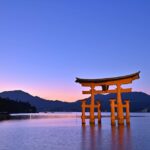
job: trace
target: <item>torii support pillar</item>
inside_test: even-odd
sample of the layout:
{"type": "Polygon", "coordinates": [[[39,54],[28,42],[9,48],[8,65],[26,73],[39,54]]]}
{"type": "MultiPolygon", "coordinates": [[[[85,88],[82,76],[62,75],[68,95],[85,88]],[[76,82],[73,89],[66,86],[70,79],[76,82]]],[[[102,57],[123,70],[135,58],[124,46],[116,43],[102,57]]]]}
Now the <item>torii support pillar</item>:
{"type": "Polygon", "coordinates": [[[129,101],[127,100],[126,99],[125,104],[122,104],[122,111],[125,107],[126,111],[126,113],[125,117],[123,113],[123,122],[120,123],[119,120],[118,115],[119,117],[118,112],[118,104],[114,102],[117,102],[115,101],[117,100],[113,99],[111,100],[110,100],[111,114],[111,125],[115,125],[116,124],[115,120],[118,120],[118,125],[124,125],[124,119],[126,119],[126,124],[128,124],[129,126],[130,122],[130,116],[129,105],[129,101]],[[117,112],[115,112],[115,109],[117,109],[117,112]],[[117,113],[117,115],[114,114],[117,113]]]}
{"type": "Polygon", "coordinates": [[[129,108],[130,110],[129,105],[129,100],[127,100],[125,101],[126,109],[126,123],[129,124],[130,124],[130,112],[129,108]]]}
{"type": "Polygon", "coordinates": [[[85,100],[83,100],[82,103],[81,108],[82,106],[82,116],[81,117],[83,126],[85,123],[85,118],[86,120],[85,111],[86,107],[85,104],[85,100]]]}
{"type": "MultiPolygon", "coordinates": [[[[82,121],[82,125],[85,125],[86,123],[86,119],[89,119],[90,124],[93,125],[95,124],[95,119],[97,118],[98,120],[98,124],[101,124],[101,115],[100,106],[101,108],[100,102],[97,102],[97,104],[94,104],[94,110],[97,109],[97,115],[94,114],[94,121],[92,120],[94,122],[91,122],[91,114],[90,115],[86,115],[86,108],[91,110],[91,107],[93,110],[93,106],[90,104],[86,104],[86,101],[84,100],[82,100],[82,106],[81,104],[82,109],[82,113],[81,117],[82,121]]],[[[91,111],[89,112],[91,113],[91,111]]]]}
{"type": "Polygon", "coordinates": [[[101,107],[100,102],[97,102],[97,106],[98,116],[98,124],[101,124],[101,107]]]}
{"type": "Polygon", "coordinates": [[[115,125],[115,100],[113,98],[111,101],[110,99],[111,112],[111,125],[115,125]]]}

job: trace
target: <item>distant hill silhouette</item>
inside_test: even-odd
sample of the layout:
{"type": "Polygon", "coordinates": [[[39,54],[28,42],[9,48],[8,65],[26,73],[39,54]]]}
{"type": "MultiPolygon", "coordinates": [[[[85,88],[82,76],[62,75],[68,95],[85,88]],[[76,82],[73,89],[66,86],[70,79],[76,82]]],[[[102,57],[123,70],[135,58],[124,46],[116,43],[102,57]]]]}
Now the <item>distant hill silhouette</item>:
{"type": "Polygon", "coordinates": [[[0,98],[0,114],[5,113],[29,113],[33,112],[32,113],[36,112],[36,108],[33,106],[32,106],[28,103],[27,102],[13,101],[7,98],[8,99],[4,98],[0,98]]]}
{"type": "Polygon", "coordinates": [[[7,91],[0,93],[0,97],[4,98],[8,98],[12,100],[17,101],[27,102],[31,104],[31,105],[36,107],[38,109],[36,110],[40,112],[55,111],[72,111],[73,107],[69,107],[67,106],[71,104],[70,103],[59,101],[58,100],[54,101],[44,99],[37,96],[33,96],[25,92],[20,90],[15,90],[17,91],[7,91]]]}
{"type": "MultiPolygon", "coordinates": [[[[17,91],[7,91],[0,93],[0,97],[4,98],[8,98],[14,101],[16,101],[27,102],[36,107],[38,112],[45,112],[62,111],[81,111],[81,100],[78,100],[74,102],[63,102],[58,100],[52,101],[53,100],[48,100],[35,96],[33,96],[25,92],[20,90],[15,90],[17,91]]],[[[130,100],[130,110],[133,112],[139,112],[143,111],[150,112],[150,95],[147,94],[142,92],[133,92],[129,93],[124,93],[122,94],[123,98],[123,100],[130,100]]],[[[95,100],[98,101],[100,100],[102,107],[101,105],[101,110],[104,111],[110,111],[110,107],[109,102],[110,99],[114,99],[116,96],[117,95],[113,94],[102,95],[99,94],[95,96],[95,100]]],[[[91,102],[90,101],[90,98],[87,98],[87,103],[91,102]]]]}

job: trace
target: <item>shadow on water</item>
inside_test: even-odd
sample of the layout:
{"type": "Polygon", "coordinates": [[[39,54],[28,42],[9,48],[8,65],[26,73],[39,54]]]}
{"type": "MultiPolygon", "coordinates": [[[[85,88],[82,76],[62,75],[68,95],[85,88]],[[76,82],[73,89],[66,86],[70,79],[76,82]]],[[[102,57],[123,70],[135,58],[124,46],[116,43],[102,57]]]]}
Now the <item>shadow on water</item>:
{"type": "Polygon", "coordinates": [[[108,129],[105,128],[101,126],[82,126],[82,132],[81,149],[84,150],[98,150],[102,149],[113,150],[127,150],[132,149],[131,134],[130,126],[113,126],[108,129]]]}

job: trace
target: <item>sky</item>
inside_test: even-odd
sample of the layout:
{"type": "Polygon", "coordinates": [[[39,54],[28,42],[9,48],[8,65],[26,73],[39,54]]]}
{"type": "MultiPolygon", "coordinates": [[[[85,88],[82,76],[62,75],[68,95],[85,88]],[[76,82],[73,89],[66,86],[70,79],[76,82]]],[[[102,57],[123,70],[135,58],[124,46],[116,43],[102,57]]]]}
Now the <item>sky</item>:
{"type": "Polygon", "coordinates": [[[12,90],[22,90],[34,95],[51,100],[74,101],[89,96],[87,95],[82,95],[82,90],[85,89],[75,82],[75,77],[88,78],[96,78],[111,77],[130,74],[141,70],[140,78],[139,80],[135,80],[132,85],[128,86],[133,88],[133,91],[142,91],[150,94],[150,9],[150,0],[139,0],[121,1],[117,0],[113,1],[105,0],[97,0],[93,1],[89,0],[9,0],[1,0],[0,3],[0,83],[0,92],[12,90]]]}

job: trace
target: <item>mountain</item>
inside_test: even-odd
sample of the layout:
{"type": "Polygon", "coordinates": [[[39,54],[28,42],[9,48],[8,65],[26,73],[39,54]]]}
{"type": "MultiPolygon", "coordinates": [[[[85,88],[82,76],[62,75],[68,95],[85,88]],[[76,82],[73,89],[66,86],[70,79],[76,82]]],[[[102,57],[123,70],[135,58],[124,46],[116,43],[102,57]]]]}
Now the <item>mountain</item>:
{"type": "MultiPolygon", "coordinates": [[[[7,91],[0,93],[0,97],[4,98],[8,98],[15,101],[27,102],[36,107],[38,112],[58,111],[81,111],[81,100],[78,100],[74,102],[63,102],[58,100],[54,101],[50,100],[46,100],[36,96],[33,96],[25,92],[20,90],[15,90],[17,91],[7,91]]],[[[150,95],[147,94],[142,92],[132,92],[130,93],[124,93],[122,94],[123,100],[130,100],[130,110],[133,112],[145,111],[149,111],[150,113],[150,95]]],[[[110,107],[109,100],[111,99],[115,99],[117,95],[113,94],[109,94],[105,95],[97,94],[99,95],[95,95],[95,100],[101,102],[101,110],[104,111],[110,111],[110,107]]],[[[87,103],[90,103],[90,98],[87,98],[87,103]]]]}
{"type": "Polygon", "coordinates": [[[4,98],[0,98],[0,114],[8,112],[6,113],[29,113],[33,112],[32,113],[36,112],[36,108],[30,105],[29,103],[25,102],[20,102],[14,101],[4,98]]]}
{"type": "MultiPolygon", "coordinates": [[[[150,95],[147,94],[142,92],[131,92],[129,93],[124,93],[122,94],[122,98],[123,102],[126,100],[130,100],[130,111],[135,112],[146,111],[146,110],[150,112],[150,95]]],[[[116,94],[110,94],[106,95],[96,95],[95,98],[96,100],[100,100],[101,102],[102,108],[103,106],[102,110],[104,111],[107,110],[105,111],[110,111],[109,101],[110,99],[114,99],[116,98],[116,94]]]]}
{"type": "Polygon", "coordinates": [[[7,91],[0,93],[0,97],[4,98],[8,98],[15,101],[27,102],[31,104],[33,106],[35,106],[38,112],[56,111],[76,111],[75,108],[79,108],[76,106],[79,105],[80,108],[80,104],[78,104],[78,102],[75,104],[73,103],[64,102],[56,100],[55,101],[49,100],[44,99],[37,96],[33,96],[23,91],[19,90],[14,90],[16,91],[7,91]],[[70,107],[70,105],[71,105],[73,104],[73,106],[70,107]]]}

